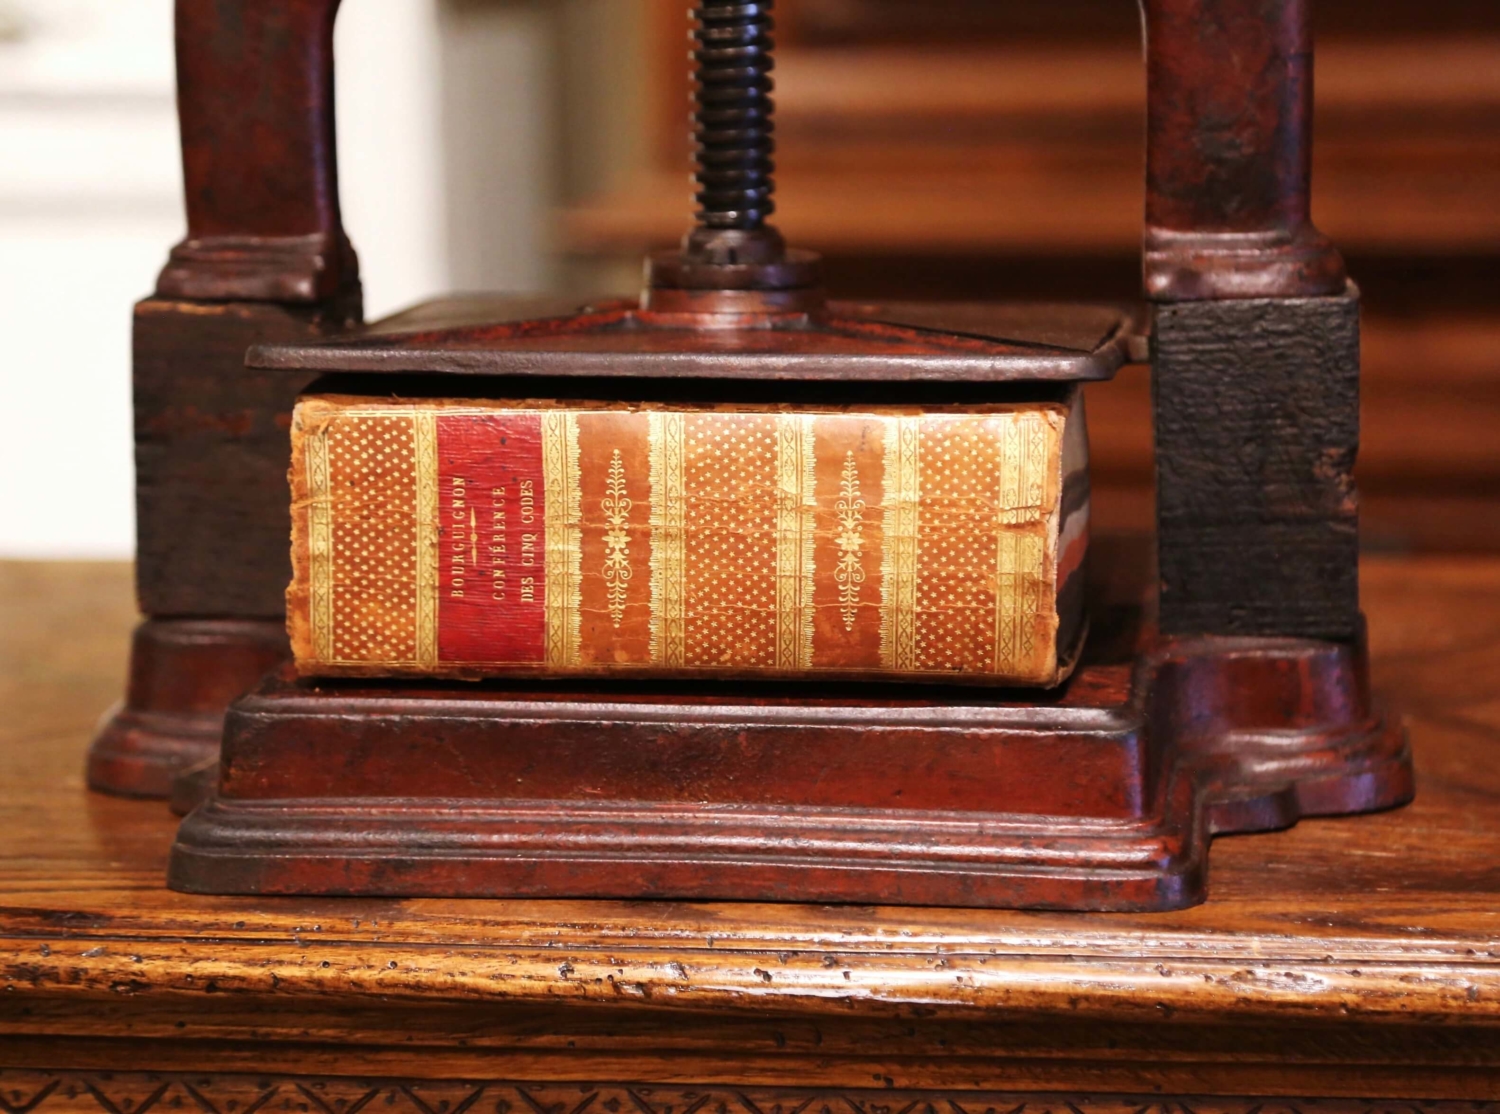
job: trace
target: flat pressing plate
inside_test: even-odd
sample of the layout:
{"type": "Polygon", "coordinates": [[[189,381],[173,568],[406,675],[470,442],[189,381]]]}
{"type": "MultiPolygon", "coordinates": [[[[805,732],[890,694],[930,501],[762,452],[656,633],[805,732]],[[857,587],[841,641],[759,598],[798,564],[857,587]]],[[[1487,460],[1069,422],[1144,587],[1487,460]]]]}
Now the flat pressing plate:
{"type": "Polygon", "coordinates": [[[1143,312],[1129,307],[1099,304],[834,302],[815,315],[790,315],[736,328],[692,328],[640,313],[634,302],[616,301],[581,305],[574,299],[458,296],[425,303],[352,334],[324,341],[253,346],[246,363],[260,369],[331,372],[554,376],[965,382],[1080,381],[1108,379],[1139,350],[1145,334],[1143,312]]]}

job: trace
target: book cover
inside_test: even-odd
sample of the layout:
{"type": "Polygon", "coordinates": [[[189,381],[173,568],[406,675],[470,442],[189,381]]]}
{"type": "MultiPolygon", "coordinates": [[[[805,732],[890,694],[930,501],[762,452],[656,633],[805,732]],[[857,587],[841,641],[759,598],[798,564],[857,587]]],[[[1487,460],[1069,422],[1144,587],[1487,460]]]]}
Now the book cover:
{"type": "Polygon", "coordinates": [[[812,409],[578,404],[312,395],[300,400],[293,419],[293,582],[288,591],[288,620],[296,664],[303,675],[837,677],[1050,685],[1067,676],[1082,635],[1082,563],[1087,541],[1087,441],[1077,391],[1063,400],[955,409],[812,409]]]}

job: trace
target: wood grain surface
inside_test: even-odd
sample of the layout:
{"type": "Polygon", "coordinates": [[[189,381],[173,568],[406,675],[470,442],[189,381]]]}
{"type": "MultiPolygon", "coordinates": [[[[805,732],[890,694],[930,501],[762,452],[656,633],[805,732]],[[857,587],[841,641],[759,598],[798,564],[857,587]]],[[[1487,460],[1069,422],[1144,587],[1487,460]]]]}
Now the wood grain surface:
{"type": "Polygon", "coordinates": [[[337,333],[359,319],[358,301],[295,308],[244,303],[203,304],[151,298],[135,307],[133,372],[138,549],[137,586],[141,610],[154,617],[282,618],[290,565],[287,542],[287,458],[292,404],[310,377],[257,374],[243,369],[246,346],[272,340],[300,340],[337,333]]]}
{"type": "Polygon", "coordinates": [[[1339,297],[1191,302],[1158,306],[1151,343],[1161,629],[1168,633],[1290,635],[1348,641],[1356,637],[1360,626],[1358,590],[1358,500],[1352,475],[1359,442],[1359,295],[1352,285],[1339,297]]]}
{"type": "MultiPolygon", "coordinates": [[[[209,898],[168,892],[161,881],[175,822],[161,804],[87,795],[81,758],[93,719],[119,691],[130,619],[129,569],[121,565],[0,565],[0,935],[0,1067],[118,1073],[149,1096],[168,1072],[413,1079],[603,1080],[758,1087],[919,1090],[924,1096],[979,1091],[1091,1094],[1487,1099],[1500,1095],[1500,878],[1500,559],[1367,559],[1363,585],[1378,691],[1408,719],[1419,769],[1418,801],[1405,810],[1353,820],[1312,820],[1284,833],[1223,839],[1212,850],[1213,894],[1204,906],[1168,914],[1091,916],[874,907],[594,902],[209,898]]],[[[28,1109],[26,1092],[0,1079],[8,1109],[28,1109]]],[[[113,1101],[108,1110],[136,1114],[138,1102],[113,1101]]]]}

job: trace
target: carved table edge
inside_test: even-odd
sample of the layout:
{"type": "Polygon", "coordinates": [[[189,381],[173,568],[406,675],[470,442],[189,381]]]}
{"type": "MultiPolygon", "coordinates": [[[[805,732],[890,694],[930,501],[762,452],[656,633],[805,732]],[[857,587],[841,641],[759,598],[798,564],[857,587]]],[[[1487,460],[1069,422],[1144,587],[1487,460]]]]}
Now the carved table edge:
{"type": "Polygon", "coordinates": [[[1083,939],[1057,955],[965,939],[916,953],[919,943],[906,941],[901,952],[777,940],[737,940],[713,949],[674,941],[472,942],[455,952],[453,943],[301,938],[292,953],[285,942],[215,937],[211,964],[180,939],[80,934],[65,937],[0,935],[0,988],[7,996],[74,1000],[80,1009],[126,985],[184,998],[226,993],[268,1005],[302,996],[376,997],[412,1009],[458,1002],[528,1002],[565,1007],[650,1005],[684,1011],[776,1010],[801,1015],[910,1014],[964,1016],[1004,1013],[1145,1020],[1199,1017],[1248,1021],[1447,1023],[1487,1027],[1500,1023],[1500,962],[1458,940],[1440,956],[1432,950],[1381,955],[1376,942],[1323,941],[1324,955],[1268,955],[1244,941],[1200,939],[1176,949],[1150,948],[1133,954],[1083,939]],[[1192,945],[1223,949],[1217,956],[1189,955],[1192,945]]]}
{"type": "Polygon", "coordinates": [[[92,1072],[0,1068],[0,1111],[4,1114],[148,1114],[152,1111],[184,1110],[212,1114],[248,1114],[293,1111],[303,1114],[357,1114],[366,1107],[392,1114],[581,1114],[589,1110],[638,1114],[1064,1114],[1369,1114],[1492,1114],[1500,1109],[1500,1101],[1188,1095],[967,1090],[739,1086],[734,1084],[670,1085],[624,1082],[528,1082],[481,1080],[435,1080],[317,1075],[237,1074],[214,1072],[92,1072]]]}

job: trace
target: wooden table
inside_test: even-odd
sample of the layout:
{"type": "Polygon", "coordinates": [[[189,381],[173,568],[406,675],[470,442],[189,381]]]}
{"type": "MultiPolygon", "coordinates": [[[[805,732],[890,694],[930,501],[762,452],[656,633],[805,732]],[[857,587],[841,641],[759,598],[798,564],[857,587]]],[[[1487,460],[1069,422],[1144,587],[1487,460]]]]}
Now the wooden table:
{"type": "Polygon", "coordinates": [[[1190,1111],[1387,1110],[1377,1099],[1429,1099],[1425,1111],[1500,1110],[1500,1084],[1500,560],[1373,559],[1363,569],[1377,688],[1409,718],[1420,775],[1417,804],[1383,816],[1305,822],[1287,833],[1222,839],[1213,849],[1209,904],[1172,914],[1096,916],[903,908],[589,902],[201,898],[166,892],[161,880],[175,821],[161,804],[91,796],[82,788],[83,753],[94,719],[120,689],[131,610],[128,569],[116,565],[0,564],[0,1113],[142,1114],[146,1112],[370,1114],[721,1114],[1019,1114],[1125,1114],[1174,1100],[1190,1111]]]}

